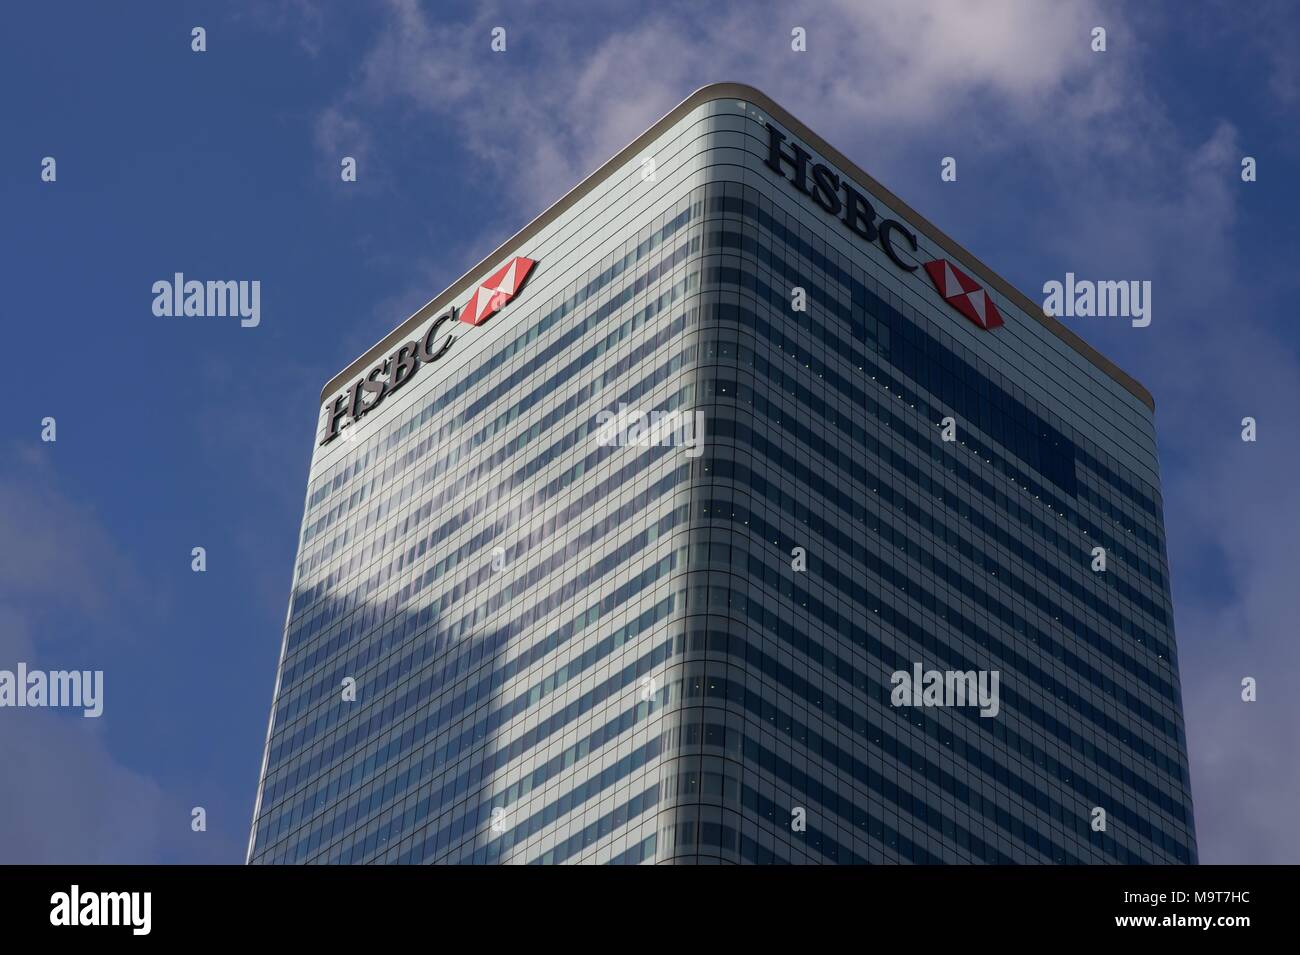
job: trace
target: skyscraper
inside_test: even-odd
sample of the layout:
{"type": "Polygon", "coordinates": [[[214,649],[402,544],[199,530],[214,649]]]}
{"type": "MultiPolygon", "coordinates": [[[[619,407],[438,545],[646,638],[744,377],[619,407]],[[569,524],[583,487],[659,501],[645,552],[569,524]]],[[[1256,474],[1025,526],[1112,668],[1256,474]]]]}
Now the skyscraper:
{"type": "Polygon", "coordinates": [[[250,862],[1192,862],[1196,856],[1151,400],[1144,389],[756,89],[719,83],[693,95],[325,386],[249,853],[250,862]]]}

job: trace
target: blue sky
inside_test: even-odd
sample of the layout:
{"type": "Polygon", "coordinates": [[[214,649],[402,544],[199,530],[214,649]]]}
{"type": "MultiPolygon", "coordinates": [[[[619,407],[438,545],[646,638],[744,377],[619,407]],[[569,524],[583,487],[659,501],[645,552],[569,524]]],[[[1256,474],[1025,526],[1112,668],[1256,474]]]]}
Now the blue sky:
{"type": "Polygon", "coordinates": [[[1292,4],[1180,3],[653,3],[612,15],[606,4],[372,2],[342,5],[289,0],[264,3],[27,4],[8,10],[0,46],[0,249],[7,399],[0,425],[0,664],[106,670],[105,716],[96,721],[54,711],[0,710],[0,861],[242,861],[272,693],[320,388],[329,378],[697,87],[723,79],[751,83],[766,92],[1032,297],[1065,274],[1153,281],[1152,326],[1099,318],[1066,321],[1154,393],[1201,858],[1207,862],[1300,862],[1300,669],[1296,534],[1300,527],[1300,337],[1296,320],[1300,89],[1300,15],[1292,4]],[[261,323],[154,317],[151,284],[174,274],[262,282],[261,323]],[[958,158],[958,182],[940,183],[939,159],[958,158]],[[1240,702],[1241,677],[1259,679],[1259,702],[1240,702]],[[358,158],[358,182],[340,182],[339,159],[358,158]],[[1239,440],[1244,415],[1259,419],[1259,442],[1239,440]],[[190,807],[207,809],[208,832],[190,832],[190,807]],[[207,548],[208,572],[190,572],[191,547],[207,548]],[[1240,181],[1241,157],[1257,158],[1258,182],[1240,181]],[[807,53],[790,51],[791,27],[807,29],[807,53]],[[489,51],[492,27],[506,27],[507,52],[489,51]],[[1107,28],[1107,52],[1089,50],[1092,27],[1107,28]],[[207,52],[190,51],[192,27],[207,29],[207,52]],[[39,181],[44,156],[57,159],[57,182],[39,181]],[[57,419],[57,443],[39,440],[44,417],[57,419]]]}

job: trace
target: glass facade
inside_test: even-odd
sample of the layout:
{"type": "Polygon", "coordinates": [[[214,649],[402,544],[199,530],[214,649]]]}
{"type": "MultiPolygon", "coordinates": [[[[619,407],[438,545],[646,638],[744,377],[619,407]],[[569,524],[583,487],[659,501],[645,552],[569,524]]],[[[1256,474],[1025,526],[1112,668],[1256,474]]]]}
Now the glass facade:
{"type": "Polygon", "coordinates": [[[900,270],[764,168],[766,109],[707,95],[651,131],[660,174],[646,186],[632,158],[596,174],[602,185],[543,225],[526,244],[501,250],[539,260],[531,283],[486,326],[459,330],[453,361],[421,375],[344,439],[316,448],[249,852],[253,863],[1028,862],[1091,863],[1193,862],[1197,859],[1150,410],[1074,352],[1057,367],[1059,341],[1007,301],[1008,329],[975,331],[918,277],[900,270]],[[998,671],[1001,708],[991,719],[968,706],[894,706],[891,675],[919,664],[944,671],[998,671]],[[600,423],[621,408],[702,417],[700,448],[656,440],[603,441],[600,423]],[[939,422],[955,420],[960,439],[943,442],[939,422]],[[1106,572],[1091,569],[1094,547],[1106,549],[1106,572]],[[794,288],[805,292],[806,311],[791,308],[794,288]],[[1036,349],[1033,373],[1015,370],[1036,349]]]}

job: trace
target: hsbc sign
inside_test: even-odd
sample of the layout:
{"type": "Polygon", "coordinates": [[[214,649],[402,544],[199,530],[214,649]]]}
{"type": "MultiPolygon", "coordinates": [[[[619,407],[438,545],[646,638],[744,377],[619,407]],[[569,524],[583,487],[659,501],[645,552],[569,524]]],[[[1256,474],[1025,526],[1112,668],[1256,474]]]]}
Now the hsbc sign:
{"type": "Polygon", "coordinates": [[[459,323],[475,326],[480,325],[507,304],[519,292],[535,264],[534,260],[523,257],[513,257],[476,288],[468,302],[459,310],[454,306],[435,320],[422,338],[408,341],[337,397],[329,406],[327,427],[321,445],[328,444],[342,432],[347,421],[357,422],[380,405],[382,401],[412,379],[421,366],[439,360],[450,348],[456,339],[451,330],[459,323]]]}
{"type": "Polygon", "coordinates": [[[913,272],[922,265],[941,296],[974,324],[987,331],[1001,326],[1004,321],[996,305],[978,283],[949,260],[939,259],[921,263],[912,254],[918,251],[917,236],[901,222],[891,218],[880,220],[869,199],[855,187],[850,179],[841,177],[826,165],[812,162],[813,156],[770,123],[765,123],[769,138],[769,147],[766,165],[829,214],[840,219],[850,231],[869,243],[877,243],[892,262],[904,271],[913,272]]]}

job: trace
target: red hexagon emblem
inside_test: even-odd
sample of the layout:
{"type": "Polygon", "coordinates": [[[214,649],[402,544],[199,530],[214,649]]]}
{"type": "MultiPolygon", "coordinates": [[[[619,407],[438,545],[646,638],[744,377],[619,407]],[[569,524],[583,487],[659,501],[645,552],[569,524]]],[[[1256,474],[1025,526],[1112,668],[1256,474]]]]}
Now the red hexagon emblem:
{"type": "Polygon", "coordinates": [[[973,323],[985,330],[991,330],[1003,325],[1004,321],[994,301],[978,283],[947,259],[937,259],[923,264],[937,290],[945,300],[973,323]]]}
{"type": "Polygon", "coordinates": [[[513,258],[495,272],[477,288],[459,315],[459,320],[472,325],[479,325],[511,300],[520,289],[535,264],[535,260],[520,256],[513,258]]]}

